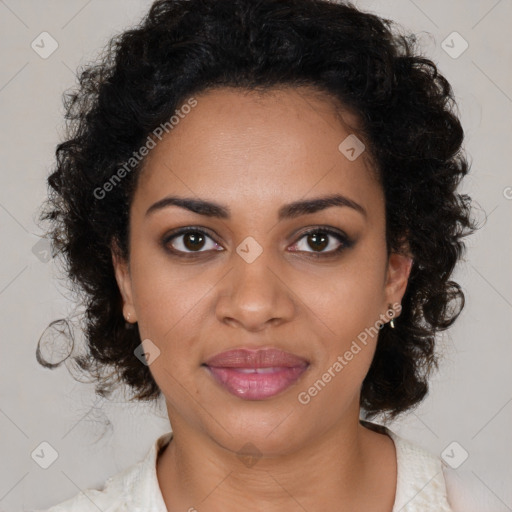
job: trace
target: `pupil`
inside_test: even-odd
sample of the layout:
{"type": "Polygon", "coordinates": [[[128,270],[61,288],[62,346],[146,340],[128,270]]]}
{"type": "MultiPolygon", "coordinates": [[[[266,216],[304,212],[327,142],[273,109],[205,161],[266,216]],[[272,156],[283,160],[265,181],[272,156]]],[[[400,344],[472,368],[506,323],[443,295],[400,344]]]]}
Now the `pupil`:
{"type": "Polygon", "coordinates": [[[201,244],[204,243],[204,238],[202,234],[198,233],[189,233],[185,236],[184,241],[184,243],[187,248],[188,249],[193,250],[199,248],[201,248],[201,244]],[[189,242],[192,241],[191,243],[189,242]]]}

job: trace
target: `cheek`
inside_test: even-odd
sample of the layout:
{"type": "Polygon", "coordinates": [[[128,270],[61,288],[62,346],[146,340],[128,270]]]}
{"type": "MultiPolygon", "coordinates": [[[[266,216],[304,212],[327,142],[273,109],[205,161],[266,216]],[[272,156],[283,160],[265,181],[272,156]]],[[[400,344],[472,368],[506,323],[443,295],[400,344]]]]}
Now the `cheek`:
{"type": "Polygon", "coordinates": [[[322,319],[317,322],[320,333],[316,367],[310,377],[297,393],[299,403],[304,404],[311,403],[314,410],[321,414],[326,414],[334,418],[342,411],[356,403],[360,388],[373,359],[382,321],[382,275],[373,268],[364,273],[347,272],[330,282],[324,293],[317,294],[314,298],[315,302],[313,320],[322,319]]]}
{"type": "Polygon", "coordinates": [[[381,247],[376,247],[371,250],[360,251],[356,254],[327,279],[320,288],[318,281],[310,286],[310,298],[309,309],[312,322],[316,325],[320,345],[317,354],[317,368],[307,384],[316,386],[311,393],[321,392],[315,388],[320,388],[325,400],[349,400],[355,396],[371,365],[382,322],[381,316],[385,311],[384,265],[385,253],[381,247]],[[322,389],[322,383],[329,389],[322,389]]]}
{"type": "Polygon", "coordinates": [[[384,312],[383,305],[385,298],[385,269],[383,261],[385,257],[375,259],[374,254],[381,251],[376,248],[374,253],[364,254],[360,252],[354,255],[346,265],[342,265],[335,272],[331,272],[325,279],[312,281],[308,286],[309,291],[305,294],[308,298],[308,305],[318,319],[328,328],[326,331],[333,335],[339,335],[340,340],[352,339],[366,328],[374,325],[380,314],[384,312]]]}
{"type": "Polygon", "coordinates": [[[326,365],[321,367],[318,372],[309,379],[297,392],[297,402],[310,417],[323,416],[326,424],[335,421],[349,409],[359,407],[359,396],[362,383],[368,371],[374,352],[374,345],[369,343],[365,345],[357,342],[334,354],[326,365]]]}
{"type": "Polygon", "coordinates": [[[186,330],[186,324],[191,321],[190,317],[197,315],[201,308],[201,301],[213,284],[213,279],[208,279],[207,274],[188,268],[173,264],[161,256],[155,257],[154,253],[146,255],[142,253],[133,256],[132,280],[133,296],[137,312],[139,328],[142,336],[155,339],[155,343],[165,345],[177,338],[177,334],[186,330]]]}

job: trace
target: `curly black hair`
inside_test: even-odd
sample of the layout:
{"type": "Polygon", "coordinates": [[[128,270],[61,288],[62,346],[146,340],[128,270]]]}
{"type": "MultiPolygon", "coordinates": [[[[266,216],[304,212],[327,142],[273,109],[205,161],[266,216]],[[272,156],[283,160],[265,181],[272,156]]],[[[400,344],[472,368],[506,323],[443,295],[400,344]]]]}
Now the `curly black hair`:
{"type": "MultiPolygon", "coordinates": [[[[52,242],[54,255],[61,255],[70,282],[85,306],[86,355],[73,356],[80,369],[94,377],[97,393],[106,397],[123,382],[129,386],[137,400],[153,400],[162,394],[146,365],[133,355],[141,341],[138,330],[125,323],[122,313],[122,299],[114,276],[112,249],[128,260],[129,210],[144,158],[105,195],[98,192],[133,155],[155,129],[168,121],[186,99],[214,87],[235,87],[241,90],[264,90],[284,86],[307,86],[330,97],[357,114],[361,122],[360,133],[375,163],[386,202],[386,238],[389,251],[402,252],[406,244],[414,260],[399,319],[393,330],[387,324],[380,329],[375,356],[362,385],[360,404],[367,418],[384,412],[392,418],[417,405],[427,395],[429,374],[437,367],[436,334],[453,324],[464,306],[464,292],[450,277],[465,248],[463,238],[475,230],[470,196],[456,192],[458,185],[470,167],[462,149],[463,135],[451,86],[432,61],[420,54],[415,34],[404,33],[391,21],[360,10],[349,2],[337,3],[326,0],[157,0],[139,24],[111,38],[100,59],[82,68],[76,88],[64,95],[68,138],[56,147],[56,166],[48,177],[49,195],[39,219],[50,222],[46,235],[52,242]]],[[[41,354],[41,337],[36,354],[40,363],[54,368],[41,354]]]]}

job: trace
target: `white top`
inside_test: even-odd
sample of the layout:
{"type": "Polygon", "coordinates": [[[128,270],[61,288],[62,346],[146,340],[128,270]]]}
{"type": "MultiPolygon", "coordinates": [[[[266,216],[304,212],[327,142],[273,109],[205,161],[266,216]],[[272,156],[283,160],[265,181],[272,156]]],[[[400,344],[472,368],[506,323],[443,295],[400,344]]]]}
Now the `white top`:
{"type": "MultiPolygon", "coordinates": [[[[87,490],[66,501],[40,512],[114,512],[167,512],[157,479],[156,464],[159,452],[168,444],[172,437],[172,431],[158,438],[144,459],[110,478],[106,481],[103,490],[87,490]]],[[[457,512],[449,505],[445,473],[447,466],[440,458],[399,436],[383,426],[371,424],[381,431],[385,431],[394,441],[397,455],[397,484],[394,504],[392,512],[457,512]]]]}

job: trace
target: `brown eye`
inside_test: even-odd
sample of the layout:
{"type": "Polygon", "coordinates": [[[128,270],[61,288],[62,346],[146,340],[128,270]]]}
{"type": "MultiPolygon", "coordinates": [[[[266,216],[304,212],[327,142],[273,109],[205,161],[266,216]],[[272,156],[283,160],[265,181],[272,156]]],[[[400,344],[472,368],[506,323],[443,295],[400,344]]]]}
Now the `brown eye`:
{"type": "Polygon", "coordinates": [[[219,250],[219,245],[205,232],[199,229],[185,228],[166,236],[162,242],[165,247],[175,254],[203,253],[212,250],[219,250]]]}
{"type": "Polygon", "coordinates": [[[189,250],[193,251],[201,249],[205,242],[205,236],[201,233],[195,232],[191,232],[183,235],[183,245],[189,250]]]}
{"type": "Polygon", "coordinates": [[[291,250],[295,252],[303,252],[307,253],[311,256],[317,257],[326,256],[326,257],[335,255],[347,248],[352,246],[353,242],[343,233],[326,228],[316,228],[303,233],[291,250]]]}
{"type": "Polygon", "coordinates": [[[315,232],[315,233],[307,235],[307,242],[311,248],[317,249],[321,251],[328,246],[329,242],[329,235],[321,232],[315,232]]]}

